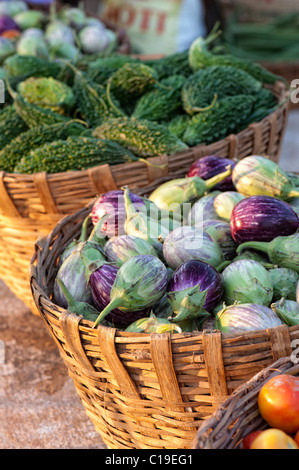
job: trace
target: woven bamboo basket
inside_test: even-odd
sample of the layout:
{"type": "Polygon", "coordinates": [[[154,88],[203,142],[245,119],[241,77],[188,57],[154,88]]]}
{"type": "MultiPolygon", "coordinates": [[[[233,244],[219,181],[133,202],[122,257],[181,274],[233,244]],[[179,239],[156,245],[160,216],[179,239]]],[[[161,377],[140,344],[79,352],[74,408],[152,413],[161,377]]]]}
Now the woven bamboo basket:
{"type": "Polygon", "coordinates": [[[234,390],[280,357],[289,356],[292,352],[292,341],[299,341],[299,327],[280,327],[237,334],[224,334],[217,330],[174,334],[160,334],[131,333],[100,325],[94,329],[92,323],[54,304],[52,300],[53,288],[59,257],[69,243],[80,234],[82,223],[91,210],[91,205],[60,221],[49,235],[38,240],[30,266],[30,282],[34,300],[47,329],[55,340],[65,365],[88,415],[109,449],[189,449],[199,427],[234,390]]]}
{"type": "Polygon", "coordinates": [[[38,173],[30,175],[0,173],[0,260],[0,276],[10,289],[32,309],[33,313],[38,314],[33,303],[28,277],[28,268],[36,239],[49,233],[64,216],[72,214],[88,204],[91,200],[101,193],[127,185],[132,190],[151,186],[168,179],[184,176],[193,162],[197,159],[209,154],[217,155],[228,158],[243,158],[251,154],[267,155],[274,161],[278,162],[282,141],[287,123],[288,113],[288,92],[283,83],[277,82],[273,90],[282,106],[258,123],[251,124],[248,128],[236,135],[231,135],[224,139],[209,145],[199,145],[173,155],[156,157],[148,159],[155,165],[149,166],[142,162],[137,162],[115,165],[102,165],[83,171],[72,171],[54,174],[38,173]]]}
{"type": "Polygon", "coordinates": [[[192,443],[192,449],[235,449],[242,448],[242,439],[247,435],[252,432],[269,428],[269,426],[262,417],[259,412],[257,401],[259,392],[264,384],[273,377],[279,374],[288,374],[294,376],[299,377],[299,364],[292,361],[290,357],[286,357],[278,360],[255,375],[250,380],[239,387],[222,403],[209,419],[203,422],[198,430],[195,438],[192,443]]]}

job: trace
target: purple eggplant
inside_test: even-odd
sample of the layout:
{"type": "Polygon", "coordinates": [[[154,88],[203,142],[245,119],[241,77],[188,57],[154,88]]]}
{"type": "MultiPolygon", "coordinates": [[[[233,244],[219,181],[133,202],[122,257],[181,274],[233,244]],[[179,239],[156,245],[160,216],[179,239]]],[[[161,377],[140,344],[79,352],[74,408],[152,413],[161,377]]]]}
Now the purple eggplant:
{"type": "MultiPolygon", "coordinates": [[[[126,218],[126,214],[124,198],[124,190],[113,190],[107,192],[99,197],[94,204],[91,213],[92,220],[94,225],[104,216],[109,216],[103,225],[102,230],[103,235],[109,238],[116,236],[125,234],[124,225],[126,218]]],[[[138,195],[130,193],[131,201],[136,209],[144,207],[144,200],[140,197],[138,195]]]]}
{"type": "Polygon", "coordinates": [[[238,203],[234,208],[231,216],[230,223],[231,233],[234,240],[239,244],[251,241],[258,241],[269,242],[278,236],[288,236],[294,234],[299,227],[299,219],[289,204],[277,198],[269,196],[258,195],[245,198],[238,203]]]}
{"type": "MultiPolygon", "coordinates": [[[[191,166],[188,172],[187,176],[189,177],[198,176],[205,180],[209,179],[216,175],[224,172],[228,165],[231,165],[232,171],[236,164],[237,163],[232,160],[213,155],[209,155],[195,161],[191,166]]],[[[224,191],[235,190],[232,180],[232,176],[230,175],[221,182],[216,185],[213,189],[224,191]]]]}
{"type": "Polygon", "coordinates": [[[168,284],[167,291],[167,296],[175,316],[172,320],[177,322],[199,317],[201,314],[205,315],[213,310],[220,301],[224,292],[222,280],[221,276],[214,267],[204,262],[197,260],[191,260],[180,266],[173,274],[168,284]]]}
{"type": "Polygon", "coordinates": [[[185,226],[174,229],[165,239],[163,245],[163,253],[164,259],[168,266],[173,269],[176,269],[184,263],[193,259],[196,259],[210,264],[216,268],[223,263],[224,257],[219,245],[213,240],[211,236],[200,228],[188,226],[185,226]]]}
{"type": "Polygon", "coordinates": [[[20,28],[13,18],[3,15],[5,16],[0,16],[0,34],[1,34],[6,31],[11,30],[20,31],[20,28]]]}
{"type": "Polygon", "coordinates": [[[112,286],[110,292],[110,301],[106,307],[102,310],[94,325],[94,328],[105,319],[114,309],[118,308],[122,313],[121,322],[127,326],[138,318],[136,318],[139,314],[143,309],[143,314],[139,318],[145,317],[144,310],[152,307],[158,303],[166,291],[168,280],[168,274],[165,265],[156,256],[148,255],[138,255],[129,259],[118,269],[112,286]],[[132,312],[136,317],[133,318],[132,312]]]}
{"type": "MultiPolygon", "coordinates": [[[[111,301],[110,294],[119,268],[111,264],[100,264],[98,268],[96,263],[92,263],[89,267],[89,283],[91,290],[94,305],[100,313],[111,301]]],[[[125,313],[117,308],[115,308],[106,316],[105,320],[115,325],[122,327],[126,327],[131,323],[150,314],[150,309],[145,309],[135,312],[127,312],[125,313]]],[[[95,321],[98,316],[93,319],[95,321]]]]}

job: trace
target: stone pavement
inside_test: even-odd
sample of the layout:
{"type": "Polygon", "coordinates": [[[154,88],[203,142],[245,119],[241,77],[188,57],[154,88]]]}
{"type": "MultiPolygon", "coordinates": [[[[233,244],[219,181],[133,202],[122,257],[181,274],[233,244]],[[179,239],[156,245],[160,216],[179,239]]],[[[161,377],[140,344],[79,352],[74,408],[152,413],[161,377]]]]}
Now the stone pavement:
{"type": "MultiPolygon", "coordinates": [[[[64,365],[54,342],[41,319],[37,316],[32,314],[22,301],[14,296],[0,279],[0,449],[105,449],[106,447],[87,415],[64,365]]],[[[299,110],[291,113],[281,155],[280,164],[286,170],[299,172],[299,110]]]]}

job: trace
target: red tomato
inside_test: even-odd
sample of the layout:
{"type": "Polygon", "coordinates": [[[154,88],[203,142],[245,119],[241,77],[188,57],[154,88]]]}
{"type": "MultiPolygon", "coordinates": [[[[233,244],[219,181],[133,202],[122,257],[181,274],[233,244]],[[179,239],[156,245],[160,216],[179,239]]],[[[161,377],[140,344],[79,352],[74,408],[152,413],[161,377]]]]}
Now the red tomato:
{"type": "Polygon", "coordinates": [[[295,435],[294,439],[298,446],[299,446],[299,428],[297,432],[295,435]]]}
{"type": "Polygon", "coordinates": [[[272,428],[277,428],[291,434],[296,433],[299,428],[299,377],[297,377],[285,374],[281,374],[274,377],[264,384],[259,393],[258,398],[258,404],[259,410],[262,416],[272,428]]]}
{"type": "Polygon", "coordinates": [[[299,449],[299,448],[295,441],[288,435],[283,431],[279,429],[267,429],[261,433],[256,437],[251,445],[250,449],[299,449]]]}
{"type": "Polygon", "coordinates": [[[254,431],[245,436],[242,440],[242,445],[243,449],[250,449],[251,445],[253,441],[262,431],[258,430],[259,431],[254,431]]]}

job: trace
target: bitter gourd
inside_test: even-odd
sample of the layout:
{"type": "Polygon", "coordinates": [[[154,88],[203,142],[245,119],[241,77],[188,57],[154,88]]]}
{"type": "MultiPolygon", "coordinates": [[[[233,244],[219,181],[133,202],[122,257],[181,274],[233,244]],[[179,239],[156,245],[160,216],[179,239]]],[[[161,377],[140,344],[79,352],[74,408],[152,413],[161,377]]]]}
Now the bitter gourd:
{"type": "Polygon", "coordinates": [[[72,88],[66,84],[52,77],[31,77],[18,84],[17,89],[18,93],[22,96],[23,99],[30,103],[53,111],[60,114],[70,114],[75,105],[76,101],[72,88]]]}
{"type": "Polygon", "coordinates": [[[192,146],[204,143],[208,144],[220,140],[225,137],[230,133],[235,132],[239,132],[242,128],[246,127],[247,119],[251,115],[255,100],[254,96],[246,95],[236,95],[238,96],[225,97],[217,102],[212,108],[194,115],[189,122],[182,140],[187,144],[192,146]]]}
{"type": "Polygon", "coordinates": [[[43,108],[28,102],[22,98],[19,94],[14,94],[14,105],[16,110],[19,115],[27,125],[30,129],[39,125],[49,125],[57,123],[61,123],[65,122],[71,118],[61,115],[52,111],[48,109],[43,108]]]}
{"type": "Polygon", "coordinates": [[[111,95],[110,98],[115,104],[118,110],[117,113],[108,99],[107,96],[105,87],[92,81],[86,73],[76,70],[75,71],[75,75],[73,87],[75,98],[76,96],[77,107],[82,117],[90,127],[95,127],[100,124],[106,119],[120,114],[120,105],[111,95]]]}
{"type": "Polygon", "coordinates": [[[156,156],[164,154],[172,154],[186,149],[187,145],[171,133],[166,126],[147,120],[137,120],[136,118],[121,117],[117,118],[113,118],[105,122],[94,130],[93,135],[99,138],[113,140],[131,150],[135,155],[143,157],[156,156]]]}
{"type": "Polygon", "coordinates": [[[31,174],[42,171],[45,171],[50,174],[59,172],[83,170],[97,165],[106,164],[117,164],[139,160],[129,150],[116,143],[109,140],[77,136],[73,136],[65,140],[60,140],[46,144],[30,152],[28,155],[24,156],[16,166],[14,172],[19,173],[31,174]]]}
{"type": "Polygon", "coordinates": [[[28,129],[26,124],[16,111],[13,105],[9,105],[0,111],[0,150],[8,144],[16,137],[20,134],[28,129]]]}
{"type": "Polygon", "coordinates": [[[107,91],[112,93],[119,102],[122,109],[126,114],[130,115],[133,111],[139,97],[152,88],[155,84],[158,85],[158,77],[156,71],[152,68],[142,63],[126,63],[112,74],[109,79],[107,85],[107,91]]]}
{"type": "Polygon", "coordinates": [[[262,88],[262,83],[243,70],[230,66],[211,66],[204,69],[200,69],[189,77],[182,88],[182,100],[184,109],[188,114],[192,115],[211,105],[215,97],[219,100],[225,96],[232,96],[240,94],[246,94],[250,95],[255,93],[262,88]]]}
{"type": "Polygon", "coordinates": [[[182,108],[181,91],[186,80],[183,75],[174,75],[161,80],[161,84],[165,86],[165,89],[160,87],[154,89],[141,96],[137,103],[132,116],[138,119],[147,119],[153,121],[168,120],[178,109],[182,108]]]}
{"type": "Polygon", "coordinates": [[[47,126],[38,126],[27,130],[16,137],[0,151],[0,170],[8,172],[13,172],[16,165],[21,159],[24,156],[30,153],[30,151],[40,147],[45,144],[57,140],[66,139],[70,136],[77,135],[83,135],[86,129],[83,125],[77,122],[70,121],[65,123],[60,123],[47,126]]]}
{"type": "Polygon", "coordinates": [[[144,61],[144,63],[154,68],[158,75],[158,79],[161,80],[172,75],[176,75],[178,74],[183,75],[186,77],[190,76],[193,72],[189,64],[189,59],[188,50],[184,50],[186,51],[179,52],[166,56],[156,59],[149,59],[144,61]]]}
{"type": "Polygon", "coordinates": [[[191,118],[188,114],[180,114],[172,118],[170,122],[168,122],[167,126],[170,132],[182,140],[184,133],[191,118]]]}
{"type": "Polygon", "coordinates": [[[278,80],[283,78],[267,70],[259,64],[246,59],[237,57],[231,54],[215,54],[208,50],[208,46],[220,33],[216,31],[212,31],[206,38],[200,37],[194,40],[189,49],[189,64],[193,71],[196,71],[202,68],[215,65],[232,66],[244,70],[263,83],[273,84],[278,80]]]}
{"type": "Polygon", "coordinates": [[[122,66],[127,63],[140,63],[140,60],[131,56],[120,54],[114,54],[109,57],[103,57],[89,63],[88,67],[86,71],[87,75],[96,83],[104,84],[114,72],[118,70],[122,66]]]}
{"type": "Polygon", "coordinates": [[[61,70],[61,66],[58,62],[50,61],[38,57],[15,54],[7,58],[4,63],[5,70],[6,70],[10,78],[13,77],[21,77],[24,79],[30,77],[50,77],[57,78],[61,70]]]}

